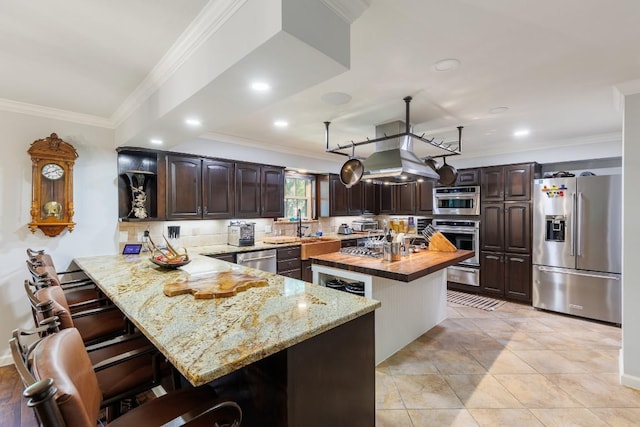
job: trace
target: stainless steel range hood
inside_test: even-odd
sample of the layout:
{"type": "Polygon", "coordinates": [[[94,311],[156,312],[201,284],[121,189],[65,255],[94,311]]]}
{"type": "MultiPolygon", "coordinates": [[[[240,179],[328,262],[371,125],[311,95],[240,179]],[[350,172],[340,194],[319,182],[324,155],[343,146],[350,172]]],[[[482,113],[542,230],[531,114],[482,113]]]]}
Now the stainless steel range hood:
{"type": "Polygon", "coordinates": [[[413,182],[420,180],[438,180],[440,175],[413,153],[413,139],[404,121],[396,121],[382,125],[376,126],[376,138],[381,138],[387,136],[400,135],[399,137],[376,142],[376,151],[363,161],[364,169],[362,179],[394,183],[413,182]]]}

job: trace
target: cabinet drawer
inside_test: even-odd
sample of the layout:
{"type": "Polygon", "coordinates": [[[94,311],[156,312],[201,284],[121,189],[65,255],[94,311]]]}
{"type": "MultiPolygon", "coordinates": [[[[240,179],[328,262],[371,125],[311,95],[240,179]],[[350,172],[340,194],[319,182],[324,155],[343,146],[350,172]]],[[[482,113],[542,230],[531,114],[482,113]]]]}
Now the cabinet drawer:
{"type": "Polygon", "coordinates": [[[277,273],[282,276],[298,279],[300,279],[302,278],[300,269],[293,269],[295,270],[284,271],[277,273]]]}
{"type": "Polygon", "coordinates": [[[224,261],[235,263],[235,254],[231,253],[232,254],[224,254],[208,255],[206,256],[224,261]]]}
{"type": "Polygon", "coordinates": [[[297,259],[292,259],[280,261],[277,262],[277,271],[280,272],[296,269],[300,270],[301,266],[301,261],[298,257],[297,259]]]}
{"type": "Polygon", "coordinates": [[[277,250],[277,257],[278,261],[282,261],[290,259],[299,258],[301,254],[301,250],[300,246],[293,246],[291,247],[281,248],[277,250]]]}

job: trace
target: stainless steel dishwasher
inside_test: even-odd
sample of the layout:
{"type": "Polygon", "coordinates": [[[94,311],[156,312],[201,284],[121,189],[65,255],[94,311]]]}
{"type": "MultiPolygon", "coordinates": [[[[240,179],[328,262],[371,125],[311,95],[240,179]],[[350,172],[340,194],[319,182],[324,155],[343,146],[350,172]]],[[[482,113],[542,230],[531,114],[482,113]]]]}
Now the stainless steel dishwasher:
{"type": "Polygon", "coordinates": [[[241,266],[253,268],[263,271],[274,273],[277,273],[277,253],[275,249],[270,250],[256,251],[236,254],[236,263],[241,266]]]}

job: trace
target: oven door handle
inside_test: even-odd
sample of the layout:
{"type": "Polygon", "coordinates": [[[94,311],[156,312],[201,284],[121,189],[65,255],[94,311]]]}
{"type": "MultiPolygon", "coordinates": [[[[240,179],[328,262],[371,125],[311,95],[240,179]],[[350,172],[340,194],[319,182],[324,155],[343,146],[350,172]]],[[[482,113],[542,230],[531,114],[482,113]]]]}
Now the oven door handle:
{"type": "Polygon", "coordinates": [[[457,265],[453,266],[447,267],[450,268],[461,271],[475,274],[479,272],[479,269],[475,268],[463,267],[457,265]]]}

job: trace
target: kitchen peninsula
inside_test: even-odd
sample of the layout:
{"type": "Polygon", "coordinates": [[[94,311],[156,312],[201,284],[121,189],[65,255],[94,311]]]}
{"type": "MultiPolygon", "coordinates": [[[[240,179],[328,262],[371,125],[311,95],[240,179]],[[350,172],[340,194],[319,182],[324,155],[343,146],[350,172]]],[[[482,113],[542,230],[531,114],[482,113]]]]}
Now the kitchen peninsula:
{"type": "Polygon", "coordinates": [[[445,319],[446,315],[446,290],[447,282],[446,267],[456,264],[473,256],[474,251],[460,250],[453,252],[437,252],[425,250],[401,258],[401,260],[390,262],[379,258],[361,257],[337,252],[312,257],[313,283],[324,284],[329,280],[338,278],[350,282],[364,282],[365,296],[380,301],[382,305],[376,312],[375,321],[375,361],[377,365],[445,319]]]}
{"type": "Polygon", "coordinates": [[[190,264],[175,270],[166,270],[156,266],[143,256],[112,255],[77,258],[76,263],[156,346],[189,382],[195,385],[206,384],[236,370],[253,368],[252,399],[258,406],[257,410],[280,414],[276,425],[293,425],[318,426],[343,424],[369,426],[374,424],[375,410],[374,349],[374,310],[380,306],[379,302],[339,292],[304,282],[194,254],[190,264]],[[190,294],[167,297],[162,290],[166,283],[192,280],[228,271],[247,274],[268,280],[268,286],[247,289],[229,298],[209,299],[196,299],[190,294]]]}

